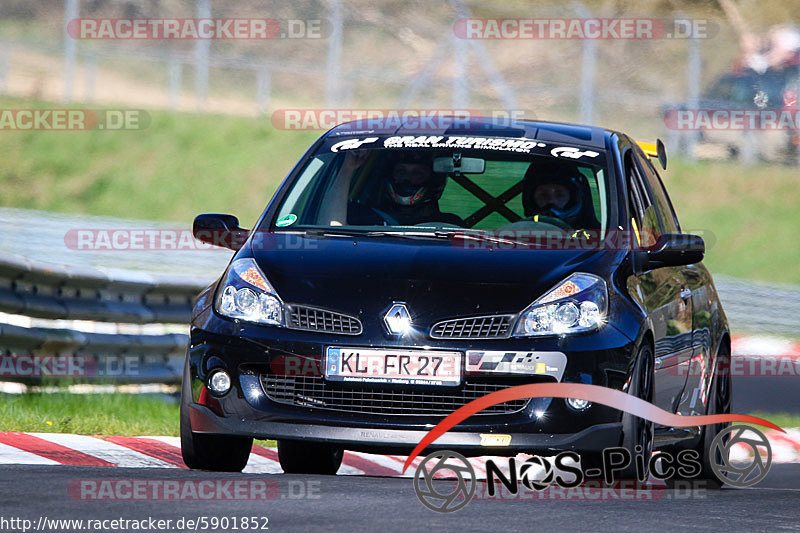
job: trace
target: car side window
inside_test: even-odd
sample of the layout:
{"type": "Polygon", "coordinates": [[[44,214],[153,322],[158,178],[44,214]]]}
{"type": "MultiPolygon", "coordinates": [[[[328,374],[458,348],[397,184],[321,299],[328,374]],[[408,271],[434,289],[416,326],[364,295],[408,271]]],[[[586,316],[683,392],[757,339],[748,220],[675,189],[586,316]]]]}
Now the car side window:
{"type": "Polygon", "coordinates": [[[652,192],[656,207],[663,223],[664,229],[666,233],[680,233],[680,227],[679,222],[670,199],[656,170],[649,158],[637,150],[636,153],[636,162],[642,175],[644,176],[648,183],[652,192]]]}
{"type": "Polygon", "coordinates": [[[633,153],[630,149],[625,156],[625,172],[629,190],[632,221],[633,228],[641,247],[649,247],[657,243],[662,234],[662,228],[658,212],[650,197],[641,172],[633,162],[633,153]]]}
{"type": "Polygon", "coordinates": [[[314,157],[307,165],[297,180],[297,185],[293,187],[289,195],[285,200],[277,216],[276,220],[294,214],[304,223],[308,223],[312,220],[308,218],[313,215],[310,201],[313,196],[313,188],[308,186],[312,181],[321,171],[324,172],[325,163],[331,158],[331,154],[324,154],[326,155],[314,157]]]}

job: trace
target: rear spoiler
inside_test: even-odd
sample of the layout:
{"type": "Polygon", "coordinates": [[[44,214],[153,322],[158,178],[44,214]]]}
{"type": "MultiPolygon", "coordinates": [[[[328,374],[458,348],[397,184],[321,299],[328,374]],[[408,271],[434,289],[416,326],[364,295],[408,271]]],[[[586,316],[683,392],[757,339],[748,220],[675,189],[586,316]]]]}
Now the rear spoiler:
{"type": "Polygon", "coordinates": [[[656,143],[636,142],[646,155],[652,158],[656,158],[665,171],[667,167],[667,159],[665,147],[663,143],[660,139],[657,139],[656,143]]]}

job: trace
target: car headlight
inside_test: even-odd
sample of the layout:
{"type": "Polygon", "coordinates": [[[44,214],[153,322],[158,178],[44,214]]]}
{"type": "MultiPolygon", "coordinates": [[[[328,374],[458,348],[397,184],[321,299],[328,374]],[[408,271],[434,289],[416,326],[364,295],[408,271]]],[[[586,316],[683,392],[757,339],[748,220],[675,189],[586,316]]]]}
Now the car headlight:
{"type": "Polygon", "coordinates": [[[604,280],[596,275],[575,272],[538,299],[521,313],[514,331],[515,336],[531,336],[576,333],[598,329],[605,321],[607,310],[607,288],[604,280]]]}
{"type": "Polygon", "coordinates": [[[274,325],[283,325],[283,304],[274,289],[260,270],[252,258],[236,259],[230,266],[227,272],[225,281],[218,293],[215,303],[216,311],[223,316],[258,323],[274,325]]]}

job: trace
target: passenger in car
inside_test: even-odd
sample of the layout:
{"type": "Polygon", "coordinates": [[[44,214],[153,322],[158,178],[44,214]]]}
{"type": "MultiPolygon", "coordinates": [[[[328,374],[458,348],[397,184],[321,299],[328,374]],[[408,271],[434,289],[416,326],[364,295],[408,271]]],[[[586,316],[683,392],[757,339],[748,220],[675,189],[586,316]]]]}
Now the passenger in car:
{"type": "Polygon", "coordinates": [[[575,164],[560,160],[542,159],[530,165],[525,175],[522,201],[525,217],[538,222],[540,218],[549,217],[559,219],[574,229],[599,229],[600,224],[593,212],[591,193],[587,180],[575,164]]]}

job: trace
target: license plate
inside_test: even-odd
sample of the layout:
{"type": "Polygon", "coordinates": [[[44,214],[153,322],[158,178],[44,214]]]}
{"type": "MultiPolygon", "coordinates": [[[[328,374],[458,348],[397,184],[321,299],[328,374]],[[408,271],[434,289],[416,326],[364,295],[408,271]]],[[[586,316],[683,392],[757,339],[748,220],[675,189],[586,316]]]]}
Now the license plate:
{"type": "Polygon", "coordinates": [[[397,350],[333,347],[328,347],[326,356],[325,375],[328,380],[347,382],[367,382],[393,384],[455,386],[461,384],[462,354],[457,352],[410,350],[397,350]]]}

